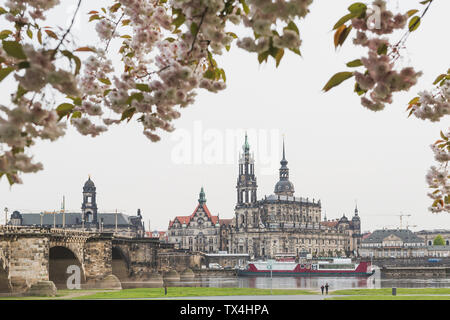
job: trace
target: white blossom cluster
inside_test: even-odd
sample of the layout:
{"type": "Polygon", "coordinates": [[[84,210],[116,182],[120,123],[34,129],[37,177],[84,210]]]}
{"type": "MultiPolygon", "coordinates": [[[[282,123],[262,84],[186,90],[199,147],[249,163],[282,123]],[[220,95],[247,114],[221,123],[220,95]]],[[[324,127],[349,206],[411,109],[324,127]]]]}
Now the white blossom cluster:
{"type": "MultiPolygon", "coordinates": [[[[60,0],[8,0],[4,5],[14,11],[22,11],[26,10],[28,6],[32,8],[29,13],[31,18],[36,20],[40,19],[41,20],[45,20],[44,12],[54,7],[60,3],[60,0]]],[[[8,17],[11,18],[11,16],[8,17]]]]}
{"type": "Polygon", "coordinates": [[[9,151],[5,151],[0,157],[0,173],[8,173],[10,179],[16,183],[21,183],[18,172],[34,172],[42,170],[42,164],[32,162],[32,157],[24,153],[24,149],[34,144],[34,139],[39,138],[53,141],[65,134],[66,123],[58,122],[58,114],[53,110],[49,111],[44,109],[40,102],[35,102],[21,98],[13,109],[0,105],[0,143],[1,146],[5,145],[11,148],[9,151]],[[2,111],[4,116],[1,115],[2,111]]]}
{"type": "Polygon", "coordinates": [[[429,209],[433,212],[441,212],[443,211],[450,212],[450,173],[448,170],[448,164],[450,160],[450,128],[448,128],[446,133],[442,133],[442,138],[446,138],[438,141],[436,143],[430,146],[433,151],[435,156],[435,160],[439,163],[439,167],[432,166],[426,176],[426,180],[430,188],[435,190],[427,195],[434,200],[433,205],[429,209]]]}
{"type": "Polygon", "coordinates": [[[248,37],[238,40],[237,45],[242,48],[248,51],[261,53],[269,49],[270,40],[272,39],[273,45],[278,48],[298,48],[301,44],[300,35],[295,31],[285,27],[281,36],[271,27],[276,25],[278,20],[287,23],[297,18],[304,18],[309,12],[308,8],[313,0],[294,0],[290,1],[278,0],[249,0],[249,15],[242,18],[245,26],[252,28],[257,38],[248,37]]]}
{"type": "Polygon", "coordinates": [[[229,49],[237,35],[227,30],[228,23],[243,24],[251,29],[258,39],[246,38],[238,40],[238,45],[251,52],[265,52],[271,47],[297,49],[301,43],[298,30],[293,20],[306,16],[311,0],[241,0],[230,1],[216,0],[114,0],[110,7],[98,11],[93,18],[100,43],[77,51],[92,51],[91,55],[80,63],[75,49],[79,47],[70,35],[62,29],[55,33],[56,28],[42,27],[38,24],[45,20],[47,11],[60,4],[60,0],[6,0],[4,7],[7,12],[0,17],[10,24],[12,32],[8,39],[15,47],[13,57],[0,47],[0,63],[13,68],[13,78],[18,82],[19,88],[12,97],[13,107],[2,107],[0,111],[0,176],[6,174],[11,181],[19,182],[19,172],[33,172],[42,168],[41,164],[34,164],[26,149],[34,144],[36,139],[56,139],[65,134],[65,117],[81,134],[95,136],[107,130],[107,126],[135,117],[143,125],[143,133],[152,141],[159,141],[158,130],[173,131],[172,121],[180,116],[180,109],[193,103],[199,87],[215,93],[225,89],[225,71],[219,68],[213,57],[229,49]],[[111,43],[121,44],[119,53],[122,65],[116,69],[111,60],[112,55],[118,55],[111,43]],[[63,101],[55,111],[56,101],[52,89],[73,101],[63,101]],[[281,35],[275,31],[281,21],[285,27],[281,35]],[[70,68],[60,61],[70,59],[70,68]]]}
{"type": "Polygon", "coordinates": [[[420,98],[419,103],[413,105],[413,114],[417,117],[423,120],[427,119],[433,122],[439,121],[444,116],[450,114],[450,80],[445,80],[444,84],[438,88],[437,92],[433,93],[428,91],[423,91],[418,94],[420,98]]]}
{"type": "Polygon", "coordinates": [[[374,111],[383,110],[386,103],[392,103],[392,94],[399,91],[408,90],[417,83],[417,79],[423,73],[415,71],[412,67],[403,68],[399,71],[395,70],[394,64],[396,56],[387,54],[388,48],[396,48],[391,46],[388,39],[379,37],[369,38],[366,33],[370,32],[379,35],[391,34],[396,29],[401,29],[405,27],[408,16],[399,14],[395,15],[390,11],[386,9],[386,1],[382,0],[375,0],[372,5],[380,7],[380,28],[376,28],[370,27],[371,17],[361,18],[356,18],[352,19],[352,26],[358,31],[353,43],[368,48],[368,56],[360,59],[367,71],[365,73],[355,72],[355,78],[361,90],[370,95],[364,95],[361,99],[362,105],[374,111]]]}

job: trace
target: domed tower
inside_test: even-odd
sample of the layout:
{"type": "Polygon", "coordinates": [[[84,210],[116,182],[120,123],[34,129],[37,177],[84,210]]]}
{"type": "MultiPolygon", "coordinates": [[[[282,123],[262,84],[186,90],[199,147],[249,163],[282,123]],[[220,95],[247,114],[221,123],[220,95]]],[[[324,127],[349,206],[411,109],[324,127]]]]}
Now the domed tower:
{"type": "Polygon", "coordinates": [[[97,209],[96,198],[96,189],[95,185],[89,175],[89,179],[85,183],[83,187],[83,200],[81,210],[82,208],[82,218],[85,228],[93,228],[98,229],[97,209]]]}
{"type": "Polygon", "coordinates": [[[281,161],[280,160],[281,167],[279,170],[279,176],[280,176],[279,180],[275,186],[274,194],[279,195],[293,196],[294,194],[294,188],[293,184],[289,181],[289,170],[287,166],[288,162],[285,157],[285,149],[284,138],[283,141],[283,157],[281,161]]]}

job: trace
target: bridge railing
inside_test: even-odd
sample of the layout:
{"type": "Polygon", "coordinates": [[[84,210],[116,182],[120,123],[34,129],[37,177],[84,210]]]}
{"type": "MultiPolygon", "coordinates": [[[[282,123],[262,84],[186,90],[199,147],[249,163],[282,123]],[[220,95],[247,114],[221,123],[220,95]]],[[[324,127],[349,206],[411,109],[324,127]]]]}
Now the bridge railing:
{"type": "Polygon", "coordinates": [[[59,228],[49,228],[37,226],[26,226],[0,225],[0,233],[7,234],[15,233],[30,234],[51,234],[55,235],[59,234],[64,235],[81,235],[85,236],[92,235],[100,235],[99,231],[91,231],[79,229],[59,228]]]}

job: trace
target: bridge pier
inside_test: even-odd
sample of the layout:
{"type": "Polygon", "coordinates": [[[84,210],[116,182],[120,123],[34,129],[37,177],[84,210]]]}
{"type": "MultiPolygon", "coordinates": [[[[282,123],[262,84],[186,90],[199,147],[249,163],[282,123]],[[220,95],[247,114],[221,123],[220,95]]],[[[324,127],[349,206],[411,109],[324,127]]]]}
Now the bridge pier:
{"type": "Polygon", "coordinates": [[[95,239],[86,242],[84,248],[84,259],[83,263],[86,279],[87,282],[98,281],[103,279],[112,274],[112,244],[111,239],[95,239]]]}
{"type": "Polygon", "coordinates": [[[41,236],[31,236],[11,239],[9,243],[8,266],[9,280],[12,292],[22,292],[26,290],[32,285],[40,281],[48,281],[49,279],[48,267],[49,249],[49,239],[41,236]]]}

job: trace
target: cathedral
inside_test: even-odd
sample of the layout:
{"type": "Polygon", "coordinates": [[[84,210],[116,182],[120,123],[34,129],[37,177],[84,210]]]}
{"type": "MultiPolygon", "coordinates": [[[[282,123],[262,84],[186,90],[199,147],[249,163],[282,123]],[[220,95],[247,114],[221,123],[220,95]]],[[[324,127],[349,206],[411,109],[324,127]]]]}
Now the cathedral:
{"type": "Polygon", "coordinates": [[[351,221],[344,215],[341,219],[332,221],[321,220],[321,201],[295,196],[294,184],[289,179],[289,171],[284,142],[281,164],[279,171],[279,181],[275,184],[274,193],[258,200],[257,195],[257,180],[255,174],[255,162],[250,152],[250,148],[246,134],[242,154],[239,160],[239,172],[237,182],[237,202],[235,208],[234,224],[230,231],[228,249],[230,253],[248,253],[252,258],[273,257],[284,255],[299,256],[310,254],[317,256],[352,256],[357,254],[361,238],[360,221],[357,208],[351,221]]]}
{"type": "Polygon", "coordinates": [[[279,180],[274,187],[274,193],[258,200],[257,191],[258,187],[255,172],[255,161],[250,152],[250,147],[246,134],[241,157],[240,155],[236,191],[237,198],[234,219],[221,219],[217,216],[212,215],[207,205],[203,187],[200,193],[197,207],[190,216],[178,216],[169,222],[168,235],[168,240],[178,248],[208,253],[227,252],[231,254],[247,254],[252,258],[264,258],[280,256],[305,256],[309,254],[317,256],[357,256],[361,240],[360,219],[357,207],[351,221],[344,214],[340,219],[329,221],[321,217],[321,201],[295,196],[294,184],[289,179],[289,172],[284,143],[281,164],[279,171],[279,180]]]}

